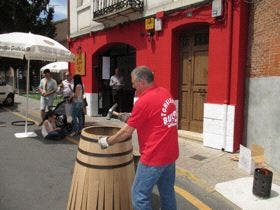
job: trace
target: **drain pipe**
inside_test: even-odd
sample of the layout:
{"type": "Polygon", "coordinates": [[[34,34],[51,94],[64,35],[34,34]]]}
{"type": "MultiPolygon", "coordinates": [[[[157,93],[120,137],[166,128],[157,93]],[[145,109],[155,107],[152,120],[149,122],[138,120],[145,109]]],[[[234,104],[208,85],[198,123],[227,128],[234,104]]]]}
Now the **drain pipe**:
{"type": "Polygon", "coordinates": [[[231,76],[232,56],[232,46],[233,34],[232,36],[233,30],[233,0],[228,0],[227,3],[227,12],[228,16],[227,20],[228,24],[228,33],[227,50],[228,48],[227,57],[227,69],[225,81],[227,81],[225,86],[226,94],[226,99],[224,102],[225,106],[224,120],[225,118],[224,133],[224,139],[223,146],[222,150],[225,150],[226,146],[227,134],[227,123],[228,107],[230,98],[231,80],[231,76]]]}
{"type": "MultiPolygon", "coordinates": [[[[70,51],[70,45],[71,41],[70,36],[70,0],[67,0],[67,46],[70,51]]],[[[68,62],[68,73],[70,73],[70,62],[68,62]]]]}

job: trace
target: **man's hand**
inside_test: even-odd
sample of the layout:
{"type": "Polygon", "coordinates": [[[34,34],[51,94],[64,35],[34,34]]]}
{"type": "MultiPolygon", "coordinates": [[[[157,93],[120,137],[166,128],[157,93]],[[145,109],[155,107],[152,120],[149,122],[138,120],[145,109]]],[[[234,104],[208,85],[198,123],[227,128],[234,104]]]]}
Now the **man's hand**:
{"type": "Polygon", "coordinates": [[[129,117],[130,117],[130,113],[123,112],[125,113],[119,113],[118,118],[119,120],[126,123],[129,117]]]}
{"type": "Polygon", "coordinates": [[[108,141],[107,143],[108,136],[103,136],[99,138],[98,142],[102,149],[105,149],[109,147],[108,141]]]}

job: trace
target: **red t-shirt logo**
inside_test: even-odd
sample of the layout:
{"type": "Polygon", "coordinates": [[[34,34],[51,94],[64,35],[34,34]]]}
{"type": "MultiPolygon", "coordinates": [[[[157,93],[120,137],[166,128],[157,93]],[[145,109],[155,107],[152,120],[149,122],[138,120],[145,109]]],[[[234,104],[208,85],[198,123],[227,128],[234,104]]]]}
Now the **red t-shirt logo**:
{"type": "Polygon", "coordinates": [[[177,115],[174,100],[171,98],[169,98],[163,103],[161,111],[161,115],[163,122],[164,126],[168,126],[168,128],[172,127],[177,125],[177,115]]]}

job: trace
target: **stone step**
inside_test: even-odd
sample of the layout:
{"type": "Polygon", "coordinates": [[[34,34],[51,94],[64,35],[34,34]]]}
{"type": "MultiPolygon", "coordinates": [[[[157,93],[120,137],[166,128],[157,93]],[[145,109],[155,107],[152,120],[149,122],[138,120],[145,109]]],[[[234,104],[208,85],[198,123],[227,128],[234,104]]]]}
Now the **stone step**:
{"type": "Polygon", "coordinates": [[[202,133],[198,133],[184,130],[178,130],[178,134],[179,138],[181,138],[191,140],[202,142],[203,140],[203,135],[202,133]]]}

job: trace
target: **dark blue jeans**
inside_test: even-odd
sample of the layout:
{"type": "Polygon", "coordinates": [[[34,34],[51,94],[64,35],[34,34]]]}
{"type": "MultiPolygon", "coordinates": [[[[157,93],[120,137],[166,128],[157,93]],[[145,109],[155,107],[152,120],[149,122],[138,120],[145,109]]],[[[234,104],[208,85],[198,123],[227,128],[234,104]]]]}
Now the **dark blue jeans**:
{"type": "Polygon", "coordinates": [[[154,185],[157,185],[159,192],[160,196],[161,210],[177,210],[176,204],[175,193],[174,189],[175,173],[175,163],[167,165],[155,167],[148,166],[143,164],[139,162],[136,173],[132,189],[132,202],[134,210],[152,210],[151,202],[151,198],[152,192],[154,185]]]}
{"type": "Polygon", "coordinates": [[[62,128],[61,130],[52,131],[48,133],[48,134],[45,138],[45,139],[56,140],[63,139],[65,136],[65,132],[62,128]]]}
{"type": "Polygon", "coordinates": [[[72,115],[73,131],[76,133],[80,133],[83,128],[84,124],[83,114],[84,116],[83,109],[83,102],[73,102],[72,107],[72,115]]]}

